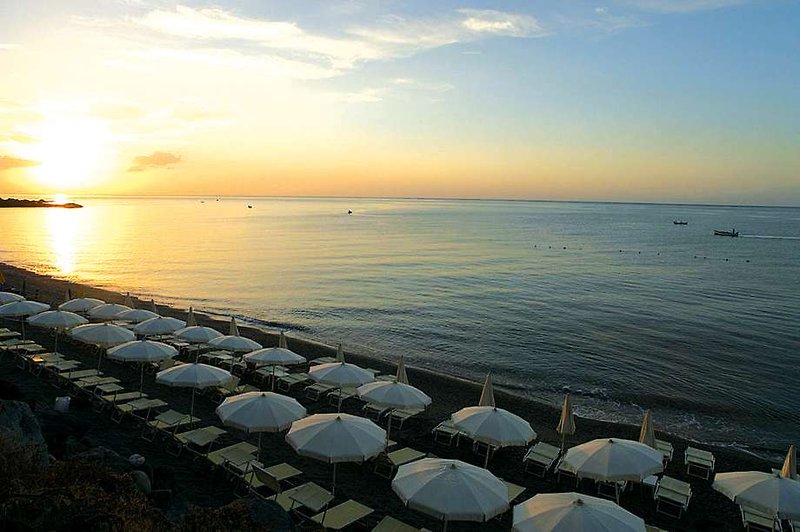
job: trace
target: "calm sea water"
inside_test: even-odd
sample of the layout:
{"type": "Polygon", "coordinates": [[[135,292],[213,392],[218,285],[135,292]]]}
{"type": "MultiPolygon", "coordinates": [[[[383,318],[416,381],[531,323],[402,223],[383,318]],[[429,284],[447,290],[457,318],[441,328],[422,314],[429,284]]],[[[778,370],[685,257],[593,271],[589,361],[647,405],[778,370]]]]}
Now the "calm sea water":
{"type": "Polygon", "coordinates": [[[573,392],[580,415],[638,423],[643,408],[653,408],[658,428],[708,442],[780,449],[800,439],[800,209],[533,202],[228,198],[136,199],[79,199],[85,209],[0,209],[0,258],[35,271],[126,291],[162,302],[240,315],[330,343],[344,341],[346,348],[393,360],[403,354],[410,364],[476,380],[492,370],[498,385],[555,405],[567,388],[573,392]],[[712,236],[712,229],[736,227],[743,235],[737,239],[712,236]],[[675,218],[689,220],[688,226],[672,225],[675,218]]]}

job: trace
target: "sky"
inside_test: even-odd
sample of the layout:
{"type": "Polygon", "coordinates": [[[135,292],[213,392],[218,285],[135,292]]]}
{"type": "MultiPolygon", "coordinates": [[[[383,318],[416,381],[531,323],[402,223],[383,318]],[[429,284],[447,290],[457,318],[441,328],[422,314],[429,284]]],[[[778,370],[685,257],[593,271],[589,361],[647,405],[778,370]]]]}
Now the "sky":
{"type": "Polygon", "coordinates": [[[249,195],[500,198],[800,205],[800,2],[787,0],[425,1],[360,0],[316,1],[220,0],[214,3],[147,0],[0,1],[0,196],[18,194],[249,195]]]}

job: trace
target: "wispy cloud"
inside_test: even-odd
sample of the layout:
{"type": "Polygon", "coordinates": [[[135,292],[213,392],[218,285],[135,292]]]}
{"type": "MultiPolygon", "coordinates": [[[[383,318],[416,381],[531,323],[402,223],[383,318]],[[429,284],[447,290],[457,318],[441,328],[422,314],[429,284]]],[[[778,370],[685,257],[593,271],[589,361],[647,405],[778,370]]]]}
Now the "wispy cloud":
{"type": "Polygon", "coordinates": [[[131,167],[127,170],[130,172],[137,172],[152,168],[167,167],[181,162],[182,158],[180,155],[168,152],[156,151],[149,155],[141,155],[133,158],[131,167]]]}
{"type": "Polygon", "coordinates": [[[37,161],[10,156],[0,156],[0,171],[8,170],[16,168],[22,168],[27,167],[38,166],[40,163],[37,161]]]}
{"type": "Polygon", "coordinates": [[[662,13],[687,13],[724,8],[744,4],[748,0],[620,0],[621,4],[647,11],[652,11],[662,13]]]}
{"type": "Polygon", "coordinates": [[[400,77],[392,79],[391,83],[397,86],[434,92],[446,92],[454,89],[456,87],[449,83],[444,82],[428,81],[411,78],[400,77]]]}

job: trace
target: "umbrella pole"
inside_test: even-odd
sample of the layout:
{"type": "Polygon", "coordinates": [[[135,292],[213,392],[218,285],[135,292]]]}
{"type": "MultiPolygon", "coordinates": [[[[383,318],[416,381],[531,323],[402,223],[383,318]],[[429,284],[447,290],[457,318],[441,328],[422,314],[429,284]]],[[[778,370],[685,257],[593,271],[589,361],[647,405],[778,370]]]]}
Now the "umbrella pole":
{"type": "Polygon", "coordinates": [[[58,354],[58,338],[59,332],[57,328],[55,332],[54,349],[54,353],[57,354],[58,354]]]}
{"type": "Polygon", "coordinates": [[[487,444],[486,456],[485,458],[484,469],[488,469],[489,453],[490,455],[491,447],[488,445],[487,444]]]}
{"type": "Polygon", "coordinates": [[[262,437],[263,433],[261,432],[259,432],[258,443],[258,447],[257,460],[260,460],[260,456],[262,445],[262,437]]]}
{"type": "Polygon", "coordinates": [[[565,438],[566,434],[562,432],[561,437],[561,451],[563,454],[565,447],[565,438]]]}
{"type": "Polygon", "coordinates": [[[336,478],[337,463],[334,462],[333,467],[332,487],[331,494],[333,496],[335,496],[336,478]]]}
{"type": "Polygon", "coordinates": [[[190,414],[190,421],[192,420],[193,416],[195,393],[196,390],[193,386],[192,391],[191,401],[190,414]]]}
{"type": "Polygon", "coordinates": [[[341,412],[342,396],[342,387],[339,387],[338,392],[337,412],[337,413],[341,412]]]}
{"type": "Polygon", "coordinates": [[[21,319],[22,332],[22,336],[23,340],[26,340],[25,320],[25,318],[23,315],[21,319]]]}
{"type": "Polygon", "coordinates": [[[98,351],[98,364],[97,369],[99,373],[101,365],[102,357],[102,349],[100,346],[96,346],[96,347],[98,351]]]}
{"type": "Polygon", "coordinates": [[[140,362],[140,366],[141,370],[140,375],[140,387],[139,392],[141,392],[143,388],[143,382],[144,366],[144,362],[140,362]]]}
{"type": "Polygon", "coordinates": [[[275,387],[275,366],[273,363],[272,368],[271,388],[272,391],[274,391],[275,387]]]}
{"type": "Polygon", "coordinates": [[[443,532],[446,532],[447,530],[447,523],[448,525],[447,517],[444,518],[443,528],[443,532]]]}

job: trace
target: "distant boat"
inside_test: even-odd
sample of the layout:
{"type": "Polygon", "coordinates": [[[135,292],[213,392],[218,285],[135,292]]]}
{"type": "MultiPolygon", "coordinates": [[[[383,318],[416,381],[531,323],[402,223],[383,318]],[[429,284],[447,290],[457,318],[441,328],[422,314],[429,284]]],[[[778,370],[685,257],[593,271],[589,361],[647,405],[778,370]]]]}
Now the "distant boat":
{"type": "Polygon", "coordinates": [[[730,231],[718,230],[714,230],[714,235],[716,236],[737,237],[739,236],[739,232],[734,229],[730,231]]]}
{"type": "Polygon", "coordinates": [[[252,205],[247,205],[247,208],[252,209],[252,205]]]}
{"type": "Polygon", "coordinates": [[[348,215],[352,215],[353,211],[352,210],[348,210],[348,215]]]}
{"type": "Polygon", "coordinates": [[[673,220],[673,224],[676,225],[688,225],[688,223],[687,221],[677,220],[673,220]]]}

